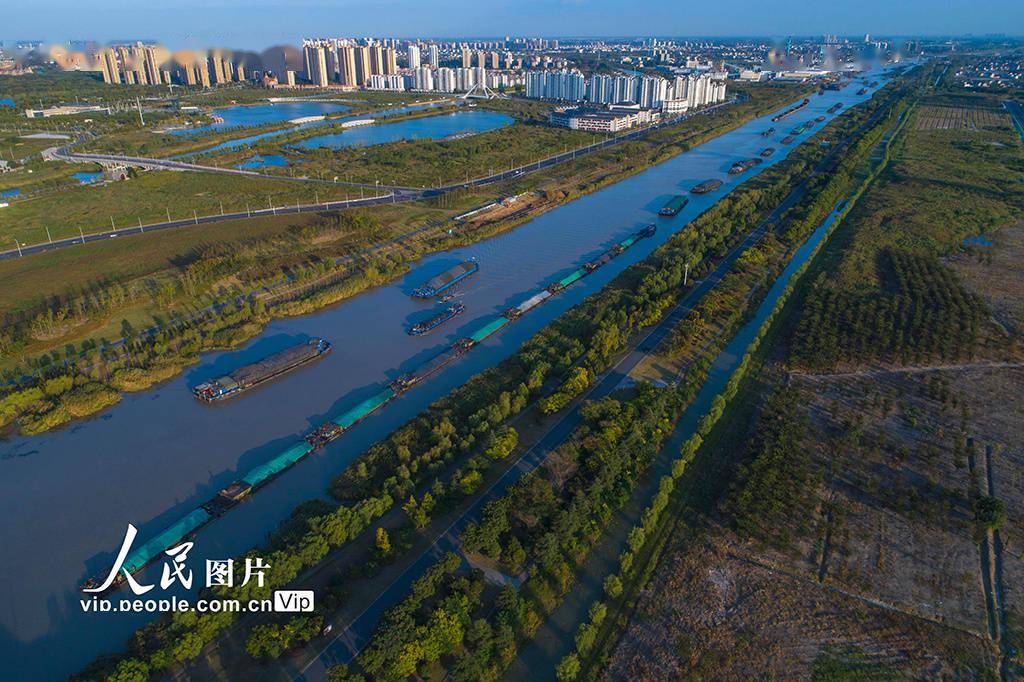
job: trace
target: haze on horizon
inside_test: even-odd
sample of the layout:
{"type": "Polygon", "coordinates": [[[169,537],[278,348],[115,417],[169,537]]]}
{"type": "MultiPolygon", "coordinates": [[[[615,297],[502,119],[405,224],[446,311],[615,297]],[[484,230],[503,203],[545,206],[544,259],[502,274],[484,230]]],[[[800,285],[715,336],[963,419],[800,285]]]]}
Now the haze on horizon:
{"type": "Polygon", "coordinates": [[[273,44],[294,43],[308,35],[425,37],[566,36],[754,36],[777,37],[789,35],[909,35],[1024,34],[1024,3],[1013,0],[993,0],[982,5],[962,0],[923,0],[816,3],[792,0],[757,2],[750,0],[682,5],[671,0],[649,0],[641,4],[609,0],[435,0],[300,0],[278,3],[249,4],[243,0],[180,0],[172,5],[143,5],[127,0],[52,0],[44,5],[15,5],[13,0],[0,0],[0,12],[5,19],[0,40],[41,40],[51,43],[77,39],[110,40],[153,39],[175,47],[219,46],[259,50],[273,44]]]}

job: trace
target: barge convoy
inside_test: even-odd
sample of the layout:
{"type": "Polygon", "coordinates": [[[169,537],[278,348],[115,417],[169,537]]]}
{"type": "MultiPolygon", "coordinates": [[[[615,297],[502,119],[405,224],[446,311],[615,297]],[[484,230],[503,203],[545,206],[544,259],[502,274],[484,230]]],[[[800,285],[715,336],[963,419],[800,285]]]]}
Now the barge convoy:
{"type": "Polygon", "coordinates": [[[802,102],[778,114],[771,119],[772,122],[778,122],[802,110],[811,102],[806,97],[802,102]]]}
{"type": "Polygon", "coordinates": [[[415,324],[408,330],[408,335],[421,335],[431,331],[451,319],[461,314],[465,311],[465,306],[462,302],[457,302],[425,320],[415,324]]]}
{"type": "Polygon", "coordinates": [[[313,338],[308,341],[295,345],[273,354],[257,362],[243,366],[225,375],[197,385],[192,390],[194,396],[202,402],[211,403],[233,397],[247,390],[324,356],[331,351],[331,344],[323,338],[313,338]]]}
{"type": "Polygon", "coordinates": [[[693,187],[690,191],[694,194],[704,194],[715,190],[722,186],[723,182],[717,179],[709,179],[693,187]]]}
{"type": "Polygon", "coordinates": [[[465,279],[475,274],[479,270],[479,266],[474,260],[467,260],[431,279],[427,283],[413,291],[413,297],[428,299],[436,297],[465,279]]]}
{"type": "Polygon", "coordinates": [[[689,199],[684,195],[676,195],[659,210],[659,215],[665,217],[671,217],[677,215],[688,203],[689,199]]]}
{"type": "MultiPolygon", "coordinates": [[[[320,425],[301,440],[290,445],[271,460],[254,468],[218,492],[215,496],[173,523],[153,538],[140,546],[125,559],[121,570],[107,589],[113,589],[125,582],[125,575],[137,572],[159,558],[166,550],[175,546],[238,504],[255,490],[307,456],[340,437],[359,423],[397,398],[408,390],[424,381],[512,322],[577,281],[598,269],[643,239],[654,235],[657,227],[652,223],[611,247],[597,259],[589,262],[486,323],[470,335],[457,341],[451,346],[410,373],[401,375],[381,390],[339,415],[320,425]]],[[[109,571],[105,571],[86,581],[80,588],[94,590],[102,584],[109,571]]]]}

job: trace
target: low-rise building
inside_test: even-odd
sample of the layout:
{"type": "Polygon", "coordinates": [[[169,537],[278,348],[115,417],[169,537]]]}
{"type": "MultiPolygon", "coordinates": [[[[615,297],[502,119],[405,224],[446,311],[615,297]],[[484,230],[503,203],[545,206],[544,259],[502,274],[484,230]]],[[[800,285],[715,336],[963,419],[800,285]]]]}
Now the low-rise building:
{"type": "Polygon", "coordinates": [[[586,107],[561,107],[551,112],[549,118],[551,125],[590,132],[609,133],[617,132],[652,122],[658,118],[659,114],[648,109],[642,109],[638,107],[615,107],[607,109],[602,109],[586,107]]]}

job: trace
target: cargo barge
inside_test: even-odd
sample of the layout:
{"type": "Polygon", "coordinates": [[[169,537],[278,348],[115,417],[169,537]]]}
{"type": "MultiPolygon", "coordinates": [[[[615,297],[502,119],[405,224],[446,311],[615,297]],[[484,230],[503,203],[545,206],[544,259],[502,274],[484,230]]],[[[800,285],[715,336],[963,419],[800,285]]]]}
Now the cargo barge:
{"type": "Polygon", "coordinates": [[[770,157],[775,151],[775,147],[768,147],[761,151],[760,154],[761,157],[766,158],[770,157]]]}
{"type": "Polygon", "coordinates": [[[826,116],[820,116],[815,119],[815,122],[820,123],[824,121],[825,121],[826,116]]]}
{"type": "Polygon", "coordinates": [[[412,293],[414,297],[426,299],[436,297],[465,279],[475,274],[480,268],[474,260],[467,260],[431,279],[412,293]]]}
{"type": "MultiPolygon", "coordinates": [[[[267,462],[254,468],[221,490],[217,494],[140,546],[126,558],[122,570],[104,591],[114,589],[125,582],[125,575],[137,572],[158,559],[166,551],[190,537],[209,522],[227,512],[269,481],[312,453],[324,447],[413,387],[424,381],[460,358],[473,348],[521,316],[605,264],[641,240],[655,235],[656,225],[650,224],[639,231],[612,246],[595,260],[591,261],[483,325],[468,336],[461,339],[408,374],[401,375],[382,389],[341,414],[322,424],[267,462]]],[[[108,570],[83,583],[81,589],[96,590],[106,578],[108,570]]]]}
{"type": "Polygon", "coordinates": [[[676,195],[659,210],[659,215],[666,217],[671,217],[677,215],[687,204],[689,200],[685,195],[676,195]]]}
{"type": "Polygon", "coordinates": [[[790,133],[792,135],[798,135],[804,132],[807,128],[807,124],[804,123],[791,130],[790,133]]]}
{"type": "Polygon", "coordinates": [[[802,102],[778,114],[771,119],[772,122],[778,122],[798,112],[807,107],[810,102],[806,97],[802,102]]]}
{"type": "Polygon", "coordinates": [[[740,161],[732,165],[728,171],[729,175],[738,175],[764,162],[761,158],[753,158],[740,161]]]}
{"type": "Polygon", "coordinates": [[[202,402],[211,403],[234,397],[247,390],[322,357],[331,351],[331,344],[323,338],[315,338],[293,346],[269,356],[259,361],[239,368],[221,377],[199,384],[192,389],[193,395],[202,402]]]}
{"type": "Polygon", "coordinates": [[[842,107],[842,103],[837,103],[830,107],[827,111],[828,114],[832,114],[836,112],[842,107]]]}
{"type": "Polygon", "coordinates": [[[860,88],[862,89],[858,90],[856,94],[859,96],[866,94],[869,90],[866,88],[860,88]]]}
{"type": "Polygon", "coordinates": [[[715,190],[722,186],[723,182],[717,179],[709,179],[693,187],[690,192],[694,194],[704,194],[715,190]]]}
{"type": "Polygon", "coordinates": [[[761,135],[763,137],[768,137],[772,135],[775,131],[776,130],[774,127],[770,127],[770,128],[762,132],[761,135]]]}
{"type": "Polygon", "coordinates": [[[451,319],[461,314],[465,311],[465,305],[460,302],[454,304],[425,320],[415,324],[408,330],[408,335],[421,335],[433,330],[451,319]]]}
{"type": "Polygon", "coordinates": [[[793,135],[788,135],[782,139],[781,142],[783,144],[789,144],[795,140],[795,136],[793,135]]]}

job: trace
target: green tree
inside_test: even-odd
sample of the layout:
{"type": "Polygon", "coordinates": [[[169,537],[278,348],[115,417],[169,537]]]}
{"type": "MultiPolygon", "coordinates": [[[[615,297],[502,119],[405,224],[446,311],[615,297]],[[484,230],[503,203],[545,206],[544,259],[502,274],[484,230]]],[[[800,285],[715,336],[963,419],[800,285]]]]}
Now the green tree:
{"type": "Polygon", "coordinates": [[[383,527],[378,527],[376,533],[375,546],[378,556],[382,558],[389,556],[392,551],[389,535],[383,527]]]}

